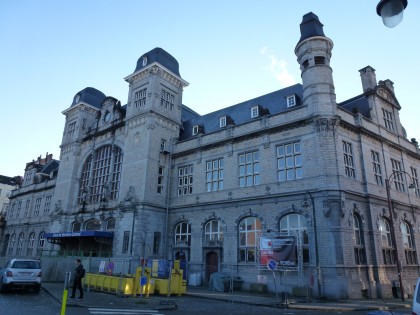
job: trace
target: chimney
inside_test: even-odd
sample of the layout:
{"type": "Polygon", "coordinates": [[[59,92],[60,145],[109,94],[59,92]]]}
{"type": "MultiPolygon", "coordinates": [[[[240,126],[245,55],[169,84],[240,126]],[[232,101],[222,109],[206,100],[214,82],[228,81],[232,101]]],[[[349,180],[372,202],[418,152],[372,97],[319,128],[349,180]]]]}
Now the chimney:
{"type": "Polygon", "coordinates": [[[385,86],[391,90],[394,95],[395,95],[394,87],[393,84],[394,84],[391,80],[388,79],[384,80],[384,82],[385,86]]]}
{"type": "Polygon", "coordinates": [[[370,66],[368,66],[364,68],[360,70],[359,70],[362,82],[362,84],[363,92],[367,92],[374,89],[375,88],[377,84],[375,70],[370,66]]]}

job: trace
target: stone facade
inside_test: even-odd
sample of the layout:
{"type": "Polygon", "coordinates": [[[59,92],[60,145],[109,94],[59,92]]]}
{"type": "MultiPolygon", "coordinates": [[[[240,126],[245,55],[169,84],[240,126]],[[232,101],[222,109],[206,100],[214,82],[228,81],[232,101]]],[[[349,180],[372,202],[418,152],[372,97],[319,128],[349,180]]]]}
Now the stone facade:
{"type": "Polygon", "coordinates": [[[313,295],[332,298],[391,297],[398,279],[394,255],[396,248],[404,271],[403,283],[406,294],[412,294],[418,274],[419,189],[417,172],[420,167],[420,156],[417,141],[408,140],[399,118],[400,107],[390,80],[376,82],[375,70],[369,66],[360,70],[362,94],[337,105],[330,61],[333,42],[324,34],[317,16],[309,12],[303,19],[300,39],[294,50],[302,73],[302,83],[261,97],[202,116],[182,104],[182,91],[188,84],[180,75],[177,60],[159,47],[139,57],[135,72],[125,78],[129,85],[127,106],[91,87],[76,93],[70,107],[63,112],[66,120],[61,147],[60,166],[53,197],[54,211],[50,212],[49,241],[61,245],[60,251],[111,252],[114,258],[186,258],[189,273],[198,273],[205,282],[215,270],[242,276],[245,289],[264,278],[270,291],[275,289],[266,266],[258,266],[258,238],[261,234],[298,233],[300,270],[283,273],[281,289],[291,291],[293,287],[309,286],[313,295]],[[52,235],[60,232],[79,233],[91,230],[109,231],[108,240],[82,238],[74,243],[74,236],[52,235]],[[390,186],[393,214],[391,220],[387,200],[387,182],[390,186]],[[394,226],[396,243],[392,242],[392,222],[394,226]],[[415,192],[407,190],[412,182],[415,192]]]}

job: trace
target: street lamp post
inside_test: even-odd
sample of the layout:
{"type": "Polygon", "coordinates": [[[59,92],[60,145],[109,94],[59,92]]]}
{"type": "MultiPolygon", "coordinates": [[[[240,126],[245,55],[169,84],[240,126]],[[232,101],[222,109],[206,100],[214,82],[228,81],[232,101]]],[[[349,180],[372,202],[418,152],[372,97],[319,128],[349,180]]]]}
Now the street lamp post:
{"type": "Polygon", "coordinates": [[[409,190],[415,189],[411,176],[407,172],[403,171],[395,171],[385,180],[385,184],[387,195],[387,200],[389,211],[390,217],[390,221],[391,237],[395,248],[394,253],[394,259],[396,262],[397,267],[398,279],[400,285],[401,295],[402,301],[405,301],[404,294],[404,290],[403,286],[402,279],[401,265],[399,259],[398,250],[395,233],[394,224],[393,213],[392,202],[390,192],[390,184],[392,179],[395,179],[395,176],[403,173],[410,178],[411,182],[409,186],[409,190]]]}

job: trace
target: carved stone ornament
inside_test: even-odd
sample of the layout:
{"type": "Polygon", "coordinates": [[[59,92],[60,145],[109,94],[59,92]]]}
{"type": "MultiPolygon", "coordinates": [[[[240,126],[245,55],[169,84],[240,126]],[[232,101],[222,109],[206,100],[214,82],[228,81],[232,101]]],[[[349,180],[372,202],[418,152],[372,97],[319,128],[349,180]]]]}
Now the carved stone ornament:
{"type": "Polygon", "coordinates": [[[318,132],[329,132],[334,130],[339,121],[337,118],[320,118],[316,120],[315,119],[314,124],[315,130],[318,132]]]}

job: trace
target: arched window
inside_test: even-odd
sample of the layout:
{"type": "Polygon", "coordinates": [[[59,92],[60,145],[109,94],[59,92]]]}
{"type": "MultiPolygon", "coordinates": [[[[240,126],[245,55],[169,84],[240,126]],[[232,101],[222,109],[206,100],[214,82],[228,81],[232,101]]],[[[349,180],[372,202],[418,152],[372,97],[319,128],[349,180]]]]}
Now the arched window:
{"type": "Polygon", "coordinates": [[[38,242],[37,255],[41,255],[43,248],[45,244],[44,232],[40,232],[38,239],[38,242]]]}
{"type": "Polygon", "coordinates": [[[17,234],[13,233],[10,238],[9,243],[8,251],[8,255],[13,255],[14,251],[14,249],[16,241],[16,235],[17,234]]]}
{"type": "Polygon", "coordinates": [[[81,230],[81,222],[73,222],[72,225],[72,232],[80,232],[81,230]]]}
{"type": "Polygon", "coordinates": [[[363,237],[361,219],[359,215],[355,213],[353,215],[353,231],[354,245],[354,249],[355,263],[359,265],[362,264],[366,264],[365,257],[364,239],[363,237]]]}
{"type": "Polygon", "coordinates": [[[106,229],[107,231],[111,231],[115,229],[115,226],[116,222],[115,218],[110,218],[109,220],[108,218],[106,225],[106,229]]]}
{"type": "Polygon", "coordinates": [[[287,233],[288,235],[292,235],[299,234],[301,238],[303,259],[303,263],[309,263],[309,239],[307,231],[307,222],[306,218],[302,215],[295,213],[289,214],[283,217],[280,221],[280,232],[287,233]]]}
{"type": "Polygon", "coordinates": [[[413,265],[417,264],[417,257],[415,247],[414,239],[411,226],[408,222],[404,221],[402,221],[400,226],[402,234],[404,251],[407,265],[413,265]]]}
{"type": "Polygon", "coordinates": [[[27,256],[32,256],[34,247],[35,245],[35,233],[33,232],[29,235],[27,251],[27,256]]]}
{"type": "Polygon", "coordinates": [[[381,233],[381,239],[383,258],[384,264],[388,265],[391,264],[395,264],[395,259],[394,248],[391,235],[391,231],[389,223],[387,219],[383,218],[379,221],[379,229],[381,233]]]}
{"type": "Polygon", "coordinates": [[[18,242],[16,254],[17,255],[19,256],[22,255],[23,246],[24,240],[24,233],[20,233],[18,240],[18,242]]]}
{"type": "Polygon", "coordinates": [[[89,220],[86,224],[85,230],[87,231],[89,230],[93,231],[97,230],[101,230],[101,221],[97,219],[91,219],[93,220],[89,220]]]}
{"type": "Polygon", "coordinates": [[[79,193],[78,200],[80,204],[88,201],[92,203],[96,203],[105,198],[106,199],[114,200],[118,198],[118,196],[123,156],[122,150],[115,146],[107,145],[97,149],[93,154],[88,157],[83,166],[79,186],[79,193]],[[88,195],[86,197],[86,190],[88,195]]]}
{"type": "Polygon", "coordinates": [[[185,222],[178,223],[175,229],[175,244],[178,245],[182,244],[190,246],[191,242],[191,227],[189,223],[185,222]]]}
{"type": "Polygon", "coordinates": [[[207,243],[211,241],[214,241],[219,242],[223,241],[223,234],[221,222],[217,220],[210,220],[205,226],[205,239],[207,243]]]}
{"type": "Polygon", "coordinates": [[[261,235],[261,230],[262,226],[261,222],[258,218],[254,217],[247,217],[240,221],[239,226],[239,254],[238,258],[239,262],[255,262],[256,256],[256,248],[259,236],[261,235]]]}

